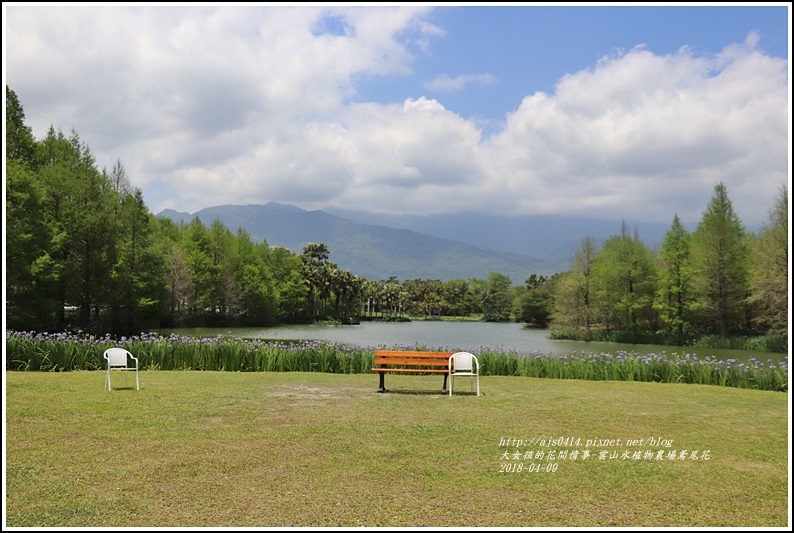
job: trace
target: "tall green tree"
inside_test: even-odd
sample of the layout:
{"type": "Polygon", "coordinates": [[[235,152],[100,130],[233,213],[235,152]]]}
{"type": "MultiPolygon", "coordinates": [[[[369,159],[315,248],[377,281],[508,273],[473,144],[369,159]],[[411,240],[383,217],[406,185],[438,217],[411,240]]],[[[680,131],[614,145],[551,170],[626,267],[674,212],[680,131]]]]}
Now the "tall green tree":
{"type": "Polygon", "coordinates": [[[166,292],[168,303],[168,313],[164,323],[172,327],[178,327],[192,312],[193,283],[192,276],[192,270],[183,251],[178,242],[166,241],[162,245],[162,251],[164,255],[166,292]]]}
{"type": "Polygon", "coordinates": [[[67,327],[64,309],[66,305],[76,306],[79,311],[75,326],[88,330],[98,324],[101,309],[107,305],[110,288],[110,275],[112,268],[112,248],[118,227],[115,214],[118,198],[103,174],[97,170],[93,154],[74,131],[69,138],[51,128],[43,141],[37,144],[39,173],[46,190],[44,202],[45,216],[51,222],[59,246],[51,253],[58,272],[57,286],[53,290],[53,297],[62,302],[56,327],[61,330],[67,327]]]}
{"type": "Polygon", "coordinates": [[[630,333],[632,342],[638,342],[640,333],[647,330],[653,321],[652,304],[656,281],[656,269],[654,259],[635,231],[633,237],[624,221],[620,234],[609,238],[605,241],[593,265],[594,281],[600,314],[607,328],[630,333]]]}
{"type": "Polygon", "coordinates": [[[379,282],[377,289],[377,300],[379,309],[382,317],[387,317],[392,318],[402,313],[404,308],[404,295],[407,296],[407,292],[402,289],[401,285],[396,277],[392,276],[388,280],[379,282]]]}
{"type": "Polygon", "coordinates": [[[598,248],[593,237],[587,236],[582,241],[579,247],[574,253],[572,260],[571,270],[560,276],[555,288],[551,327],[560,330],[574,330],[579,332],[584,340],[588,341],[592,340],[592,331],[595,321],[593,277],[593,266],[598,253],[598,248]]]}
{"type": "Polygon", "coordinates": [[[444,291],[444,285],[442,281],[435,279],[415,279],[417,280],[407,281],[402,284],[403,291],[407,294],[410,303],[403,307],[415,310],[428,317],[436,316],[440,316],[448,305],[445,298],[444,291]]]}
{"type": "Polygon", "coordinates": [[[58,248],[55,232],[47,219],[44,205],[46,194],[45,188],[32,171],[17,160],[6,159],[5,259],[6,303],[7,326],[13,329],[47,331],[57,327],[56,318],[63,306],[63,301],[53,297],[53,288],[57,281],[57,267],[51,254],[58,248]]]}
{"type": "Polygon", "coordinates": [[[279,320],[285,320],[291,322],[308,320],[309,299],[309,288],[303,278],[301,257],[287,249],[282,247],[269,247],[265,241],[260,246],[262,247],[267,265],[273,276],[274,286],[277,292],[278,309],[277,314],[279,320]]]}
{"type": "Polygon", "coordinates": [[[306,319],[308,315],[308,303],[309,299],[308,295],[309,289],[305,283],[300,270],[293,270],[284,281],[278,285],[278,302],[279,300],[278,319],[289,322],[298,322],[306,319]]]}
{"type": "Polygon", "coordinates": [[[443,283],[443,294],[444,298],[447,303],[449,312],[455,317],[464,313],[465,311],[465,298],[468,291],[468,284],[466,280],[462,279],[454,279],[443,283]]]}
{"type": "Polygon", "coordinates": [[[238,313],[239,320],[247,324],[258,326],[274,324],[277,320],[279,303],[279,294],[276,287],[273,275],[267,261],[268,250],[266,244],[258,244],[254,242],[247,230],[239,228],[236,235],[235,244],[236,251],[232,255],[235,264],[230,264],[228,268],[235,273],[237,285],[241,292],[241,301],[238,313]]]}
{"type": "Polygon", "coordinates": [[[129,195],[134,194],[135,190],[131,184],[125,168],[118,158],[113,167],[109,173],[104,171],[105,176],[111,188],[115,191],[119,198],[123,200],[129,195]]]}
{"type": "Polygon", "coordinates": [[[119,222],[118,232],[114,244],[115,259],[112,270],[113,293],[109,307],[112,311],[111,324],[111,331],[117,334],[129,335],[139,333],[145,328],[158,326],[167,309],[166,282],[166,262],[155,233],[156,221],[147,208],[140,189],[125,188],[120,190],[121,195],[116,217],[119,222]]]}
{"type": "Polygon", "coordinates": [[[325,304],[330,296],[330,271],[331,269],[327,263],[329,256],[329,252],[326,243],[308,243],[304,247],[303,252],[301,256],[303,276],[309,290],[309,310],[311,320],[315,320],[325,313],[325,304]]]}
{"type": "Polygon", "coordinates": [[[196,317],[209,314],[214,314],[216,301],[214,295],[217,284],[219,269],[214,260],[211,238],[206,227],[197,216],[183,229],[181,247],[186,262],[190,270],[190,278],[192,282],[191,293],[187,303],[190,310],[190,314],[196,317]]]}
{"type": "Polygon", "coordinates": [[[670,229],[666,234],[660,248],[660,264],[658,284],[653,306],[660,313],[660,319],[673,337],[677,345],[685,345],[687,332],[691,329],[692,279],[694,274],[690,259],[691,241],[691,235],[685,228],[676,213],[670,229]]]}
{"type": "Polygon", "coordinates": [[[5,208],[5,250],[4,267],[6,286],[6,311],[7,325],[15,329],[50,330],[56,326],[55,318],[62,313],[63,302],[52,296],[54,286],[57,282],[58,268],[52,255],[59,247],[58,239],[60,234],[53,225],[46,208],[47,190],[37,171],[36,146],[30,127],[26,125],[24,110],[14,91],[6,85],[6,141],[5,182],[6,199],[5,208]]]}
{"type": "Polygon", "coordinates": [[[36,144],[36,158],[39,169],[38,178],[43,186],[44,194],[42,201],[41,219],[47,221],[54,236],[54,246],[50,253],[53,262],[54,278],[49,294],[51,298],[57,302],[52,329],[61,330],[66,329],[66,305],[70,304],[67,299],[67,281],[66,264],[71,252],[71,237],[68,230],[70,225],[68,204],[71,200],[73,179],[72,170],[77,158],[72,149],[71,145],[62,133],[51,126],[48,130],[45,138],[36,144]]]}
{"type": "MultiPolygon", "coordinates": [[[[118,159],[109,171],[98,172],[93,154],[74,131],[68,137],[51,126],[42,141],[34,141],[17,96],[6,86],[6,274],[8,324],[16,328],[42,330],[84,329],[128,335],[150,325],[210,325],[220,319],[238,322],[271,323],[280,318],[296,319],[306,310],[306,288],[302,279],[300,257],[284,249],[255,244],[243,233],[235,236],[219,223],[207,229],[197,218],[187,224],[155,219],[145,205],[141,191],[132,186],[125,168],[118,159]]],[[[322,266],[315,274],[317,301],[324,312],[333,293],[336,312],[349,315],[356,306],[361,280],[327,262],[327,249],[317,257],[322,266]]]]}
{"type": "Polygon", "coordinates": [[[225,323],[230,318],[244,314],[244,295],[239,284],[239,273],[243,267],[237,254],[239,242],[231,232],[219,219],[215,219],[210,225],[209,231],[210,243],[210,250],[212,261],[216,274],[212,296],[214,309],[218,316],[219,323],[225,323]]]}
{"type": "Polygon", "coordinates": [[[467,280],[468,284],[468,289],[464,298],[463,311],[464,314],[470,315],[483,314],[482,296],[488,287],[488,281],[480,278],[470,278],[467,280]]]}
{"type": "Polygon", "coordinates": [[[358,322],[358,316],[361,296],[363,288],[363,280],[359,277],[354,275],[348,270],[337,269],[332,272],[332,291],[334,298],[334,306],[333,315],[335,319],[343,323],[349,323],[358,322]]]}
{"type": "Polygon", "coordinates": [[[112,251],[120,226],[119,219],[115,216],[118,198],[103,175],[96,167],[95,158],[88,147],[74,131],[69,139],[77,159],[77,166],[73,168],[74,178],[73,201],[68,204],[69,208],[68,216],[72,250],[71,259],[66,270],[71,272],[74,284],[72,288],[73,300],[79,308],[79,325],[87,330],[102,329],[100,325],[102,309],[107,307],[110,297],[113,260],[112,251]]]}
{"type": "Polygon", "coordinates": [[[551,279],[541,275],[533,274],[525,281],[525,287],[519,289],[517,293],[516,302],[516,315],[519,320],[529,324],[533,324],[542,327],[547,327],[551,320],[553,305],[553,291],[551,279]]]}
{"type": "Polygon", "coordinates": [[[760,311],[755,318],[756,324],[776,334],[784,334],[788,331],[789,317],[788,297],[789,269],[789,229],[788,190],[785,185],[780,188],[767,220],[753,244],[750,272],[750,294],[749,303],[757,305],[760,311]]]}
{"type": "Polygon", "coordinates": [[[31,129],[25,122],[25,115],[23,107],[15,92],[6,85],[6,113],[5,117],[6,131],[6,162],[11,161],[27,166],[32,170],[36,170],[36,144],[31,129]]]}
{"type": "Polygon", "coordinates": [[[363,282],[362,292],[363,302],[363,307],[362,314],[371,319],[378,311],[379,281],[366,279],[363,282]]]}
{"type": "Polygon", "coordinates": [[[735,212],[726,187],[723,183],[718,183],[714,188],[713,195],[693,235],[692,244],[693,286],[697,299],[693,305],[705,320],[705,326],[719,335],[723,343],[727,344],[728,338],[732,332],[746,327],[745,301],[748,294],[748,260],[747,237],[745,229],[735,212]]]}
{"type": "Polygon", "coordinates": [[[511,293],[512,282],[509,277],[500,273],[494,272],[489,275],[487,287],[481,294],[481,298],[483,313],[483,320],[491,322],[502,322],[509,321],[511,317],[512,307],[512,291],[511,293]]]}

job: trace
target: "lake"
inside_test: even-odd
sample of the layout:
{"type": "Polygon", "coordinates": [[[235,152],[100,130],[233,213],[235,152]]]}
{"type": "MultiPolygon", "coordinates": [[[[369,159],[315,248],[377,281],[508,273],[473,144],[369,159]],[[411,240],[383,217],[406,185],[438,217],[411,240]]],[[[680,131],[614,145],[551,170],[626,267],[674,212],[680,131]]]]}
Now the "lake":
{"type": "Polygon", "coordinates": [[[511,349],[523,353],[537,352],[559,354],[575,352],[615,353],[619,351],[628,351],[643,354],[679,353],[696,355],[700,359],[713,355],[720,360],[734,359],[738,361],[746,361],[753,357],[764,362],[770,359],[776,362],[788,359],[786,354],[775,354],[755,351],[671,346],[554,340],[548,338],[549,330],[525,328],[519,323],[463,322],[435,321],[413,321],[409,322],[364,322],[358,325],[290,325],[262,328],[187,328],[158,330],[163,335],[177,334],[192,336],[224,336],[284,340],[319,340],[371,347],[402,345],[410,348],[415,344],[426,345],[439,350],[459,350],[477,352],[484,348],[491,348],[503,351],[511,349]]]}

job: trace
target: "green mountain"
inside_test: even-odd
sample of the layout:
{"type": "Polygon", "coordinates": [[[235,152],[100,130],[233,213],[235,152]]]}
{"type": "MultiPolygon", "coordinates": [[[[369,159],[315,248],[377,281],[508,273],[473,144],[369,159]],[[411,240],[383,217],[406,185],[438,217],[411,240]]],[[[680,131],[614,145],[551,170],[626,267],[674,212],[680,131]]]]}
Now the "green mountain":
{"type": "Polygon", "coordinates": [[[330,255],[329,259],[342,269],[370,280],[386,280],[393,276],[399,280],[414,279],[436,279],[443,280],[477,278],[486,279],[492,271],[509,276],[514,285],[521,285],[532,274],[548,276],[569,269],[568,260],[546,260],[528,255],[495,251],[453,240],[431,236],[413,231],[356,222],[321,211],[308,211],[292,206],[272,202],[265,205],[226,205],[207,208],[192,214],[167,209],[157,215],[178,222],[188,222],[197,216],[207,226],[217,219],[233,232],[240,228],[247,230],[256,241],[265,241],[272,246],[280,246],[300,254],[307,243],[320,242],[327,244],[330,255]]]}

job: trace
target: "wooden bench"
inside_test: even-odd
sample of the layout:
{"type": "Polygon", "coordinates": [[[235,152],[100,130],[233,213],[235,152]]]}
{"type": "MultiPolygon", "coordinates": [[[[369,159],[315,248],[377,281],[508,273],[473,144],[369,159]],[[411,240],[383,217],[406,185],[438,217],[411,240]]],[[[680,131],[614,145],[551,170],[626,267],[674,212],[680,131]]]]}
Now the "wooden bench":
{"type": "Polygon", "coordinates": [[[384,378],[386,373],[438,374],[444,374],[442,394],[447,394],[447,380],[449,372],[449,357],[455,352],[408,351],[396,350],[375,350],[374,355],[374,367],[371,371],[379,373],[380,379],[378,393],[385,392],[384,378]]]}

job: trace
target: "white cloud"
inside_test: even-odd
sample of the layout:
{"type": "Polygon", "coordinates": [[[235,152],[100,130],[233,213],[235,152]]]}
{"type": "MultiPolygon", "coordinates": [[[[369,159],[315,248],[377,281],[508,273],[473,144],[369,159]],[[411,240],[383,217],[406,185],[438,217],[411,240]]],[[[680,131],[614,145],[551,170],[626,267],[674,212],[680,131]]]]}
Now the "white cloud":
{"type": "MultiPolygon", "coordinates": [[[[6,8],[7,83],[19,96],[35,135],[41,138],[51,124],[67,132],[74,128],[95,153],[99,164],[109,167],[119,158],[156,213],[165,206],[188,212],[223,203],[243,204],[279,201],[310,208],[332,207],[410,213],[474,210],[499,214],[560,213],[669,222],[675,212],[691,223],[699,218],[717,182],[724,182],[741,217],[753,224],[764,218],[780,185],[788,182],[788,63],[760,52],[756,34],[712,57],[697,56],[686,48],[664,57],[640,47],[599,60],[592,68],[561,77],[553,94],[530,93],[508,117],[503,129],[484,139],[476,120],[462,117],[445,108],[443,99],[413,94],[387,104],[364,101],[357,92],[357,79],[411,75],[413,54],[426,49],[443,30],[427,21],[428,7],[143,7],[61,7],[10,6],[6,8]]],[[[489,73],[455,77],[439,76],[426,89],[441,92],[496,82],[489,73]]]]}
{"type": "Polygon", "coordinates": [[[639,48],[618,57],[601,61],[595,68],[561,78],[554,95],[536,94],[526,98],[509,119],[505,129],[487,143],[485,154],[498,163],[495,176],[510,176],[503,180],[517,211],[558,213],[586,213],[665,221],[676,211],[690,222],[698,220],[717,182],[725,183],[739,212],[758,213],[754,205],[771,205],[776,189],[787,180],[787,62],[771,58],[749,48],[733,54],[730,60],[693,57],[686,49],[672,56],[657,56],[639,48]]]}

